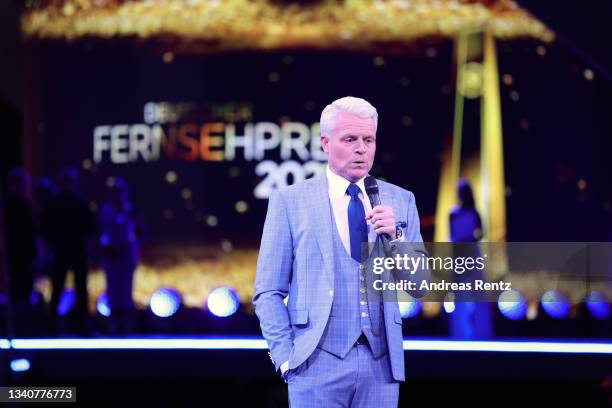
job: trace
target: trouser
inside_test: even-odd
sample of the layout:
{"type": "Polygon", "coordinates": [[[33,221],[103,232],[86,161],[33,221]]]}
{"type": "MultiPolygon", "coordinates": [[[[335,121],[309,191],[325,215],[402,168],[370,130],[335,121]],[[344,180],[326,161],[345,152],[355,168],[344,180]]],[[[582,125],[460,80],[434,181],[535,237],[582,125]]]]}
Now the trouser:
{"type": "Polygon", "coordinates": [[[74,275],[74,283],[76,294],[75,315],[79,330],[86,330],[87,310],[87,301],[88,297],[87,290],[87,264],[85,259],[77,259],[70,260],[59,258],[54,261],[52,273],[52,293],[50,306],[50,310],[52,330],[57,329],[58,307],[65,282],[68,270],[72,270],[74,275]]]}
{"type": "Polygon", "coordinates": [[[356,344],[344,359],[342,359],[319,348],[302,364],[294,370],[290,370],[287,377],[289,396],[289,404],[291,408],[312,408],[316,407],[333,408],[337,407],[366,408],[397,408],[399,396],[399,383],[393,380],[388,353],[375,360],[368,344],[356,344]]]}

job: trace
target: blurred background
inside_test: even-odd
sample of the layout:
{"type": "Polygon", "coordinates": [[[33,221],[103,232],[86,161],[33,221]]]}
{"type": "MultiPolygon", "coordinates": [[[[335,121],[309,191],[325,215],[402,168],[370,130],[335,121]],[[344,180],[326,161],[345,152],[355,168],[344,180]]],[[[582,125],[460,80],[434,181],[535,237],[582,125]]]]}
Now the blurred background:
{"type": "MultiPolygon", "coordinates": [[[[367,98],[379,112],[377,154],[372,174],[415,193],[425,242],[597,242],[605,254],[612,239],[612,121],[611,5],[596,1],[420,0],[216,0],[9,0],[0,4],[0,177],[2,184],[0,230],[0,382],[9,385],[77,385],[79,401],[119,401],[241,406],[286,406],[286,387],[269,362],[251,301],[259,243],[270,192],[321,173],[327,160],[319,144],[319,112],[335,99],[349,95],[367,98]]],[[[412,301],[402,304],[408,381],[402,387],[400,405],[442,406],[449,403],[496,404],[501,397],[516,404],[577,402],[587,406],[609,406],[612,359],[610,315],[612,264],[599,269],[599,290],[582,291],[530,276],[538,289],[508,293],[495,302],[412,301]]],[[[504,278],[507,266],[489,278],[504,278]]]]}

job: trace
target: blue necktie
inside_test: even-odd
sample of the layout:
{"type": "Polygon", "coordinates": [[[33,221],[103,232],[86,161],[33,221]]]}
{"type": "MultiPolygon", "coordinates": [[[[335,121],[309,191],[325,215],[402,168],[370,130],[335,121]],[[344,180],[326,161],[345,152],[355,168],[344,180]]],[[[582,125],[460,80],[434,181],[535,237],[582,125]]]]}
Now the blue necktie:
{"type": "Polygon", "coordinates": [[[351,197],[348,207],[348,220],[350,241],[351,257],[358,262],[362,262],[361,251],[361,245],[368,242],[367,226],[365,218],[365,212],[363,204],[359,198],[359,187],[355,184],[351,183],[347,188],[347,192],[351,197]]]}

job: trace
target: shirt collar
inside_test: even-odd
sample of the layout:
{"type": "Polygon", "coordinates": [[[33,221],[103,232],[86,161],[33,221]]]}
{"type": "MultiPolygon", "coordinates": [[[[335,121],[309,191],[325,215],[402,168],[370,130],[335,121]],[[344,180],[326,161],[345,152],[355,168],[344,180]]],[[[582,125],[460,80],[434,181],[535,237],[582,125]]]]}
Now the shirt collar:
{"type": "MultiPolygon", "coordinates": [[[[333,172],[328,165],[326,168],[326,174],[328,182],[330,195],[334,198],[342,198],[346,193],[347,189],[351,182],[343,177],[333,172]]],[[[362,197],[366,197],[365,190],[364,180],[366,176],[364,176],[355,183],[359,187],[362,197]]]]}

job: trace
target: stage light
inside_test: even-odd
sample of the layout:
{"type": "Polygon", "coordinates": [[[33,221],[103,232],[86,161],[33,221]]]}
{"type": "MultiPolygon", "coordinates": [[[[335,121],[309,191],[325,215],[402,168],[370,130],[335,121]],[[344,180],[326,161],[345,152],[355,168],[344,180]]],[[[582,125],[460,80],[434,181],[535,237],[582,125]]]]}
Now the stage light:
{"type": "Polygon", "coordinates": [[[410,301],[402,301],[398,302],[399,306],[400,313],[402,318],[411,318],[417,316],[420,312],[422,308],[422,303],[418,300],[415,299],[410,301]]]}
{"type": "Polygon", "coordinates": [[[76,302],[76,294],[75,290],[71,289],[65,289],[61,294],[59,303],[57,307],[57,313],[61,316],[65,316],[73,307],[76,302]]]}
{"type": "Polygon", "coordinates": [[[454,312],[455,308],[454,297],[454,293],[450,292],[445,297],[443,304],[444,309],[448,315],[454,312]]]}
{"type": "MultiPolygon", "coordinates": [[[[10,341],[11,347],[17,350],[97,350],[102,349],[111,350],[149,350],[153,349],[178,350],[268,350],[268,343],[263,338],[250,338],[236,337],[220,338],[120,338],[104,339],[100,338],[92,339],[73,338],[65,339],[50,338],[44,339],[14,339],[10,341]]],[[[457,341],[438,339],[409,338],[403,341],[403,350],[444,351],[479,351],[502,352],[549,353],[601,354],[612,355],[612,345],[608,342],[585,342],[533,341],[518,340],[514,341],[457,341]]],[[[10,340],[0,338],[0,345],[10,340]]]]}
{"type": "Polygon", "coordinates": [[[107,293],[103,291],[99,296],[96,303],[97,309],[97,310],[101,315],[105,317],[109,317],[111,314],[111,310],[109,305],[107,293]]]}
{"type": "Polygon", "coordinates": [[[586,304],[589,311],[593,317],[599,320],[605,320],[609,319],[610,315],[610,305],[607,301],[603,293],[596,291],[589,291],[585,299],[586,304]]]}
{"type": "Polygon", "coordinates": [[[110,239],[109,235],[107,234],[102,234],[99,239],[99,242],[102,247],[104,247],[108,246],[110,239]]]}
{"type": "Polygon", "coordinates": [[[218,287],[209,294],[207,301],[208,308],[213,315],[220,317],[227,317],[233,315],[238,309],[240,301],[238,296],[234,290],[228,287],[218,287]]]}
{"type": "Polygon", "coordinates": [[[530,301],[528,304],[526,316],[527,320],[531,320],[529,321],[535,320],[538,316],[539,310],[537,301],[530,301]]]}
{"type": "Polygon", "coordinates": [[[565,318],[569,315],[570,307],[569,302],[566,296],[561,292],[557,290],[549,290],[542,295],[541,299],[541,303],[543,308],[550,317],[557,319],[561,319],[565,318]]]}
{"type": "Polygon", "coordinates": [[[421,310],[422,315],[426,318],[435,318],[439,316],[442,310],[443,305],[439,302],[427,301],[421,303],[422,305],[422,312],[421,310]]]}
{"type": "Polygon", "coordinates": [[[213,215],[210,215],[206,217],[206,222],[210,227],[214,227],[218,225],[218,219],[217,217],[213,215]]]}
{"type": "Polygon", "coordinates": [[[232,252],[233,248],[233,244],[228,240],[222,240],[221,245],[223,251],[226,252],[232,252]]]}
{"type": "Polygon", "coordinates": [[[235,203],[235,208],[236,212],[241,213],[245,213],[248,209],[248,204],[244,201],[239,201],[235,203]]]}
{"type": "Polygon", "coordinates": [[[28,360],[24,358],[19,358],[21,359],[16,359],[11,361],[10,364],[11,370],[14,372],[24,372],[29,370],[31,366],[29,361],[28,360]]]}
{"type": "Polygon", "coordinates": [[[192,196],[192,191],[188,188],[183,188],[181,191],[181,195],[184,200],[187,200],[191,198],[192,196]]]}
{"type": "Polygon", "coordinates": [[[527,303],[523,295],[518,291],[514,289],[508,290],[501,293],[498,299],[498,308],[505,317],[511,320],[519,320],[525,317],[527,310],[527,303]]]}
{"type": "Polygon", "coordinates": [[[165,287],[156,290],[151,297],[150,304],[151,311],[158,317],[169,317],[175,314],[181,305],[181,298],[179,293],[176,289],[169,287],[165,287]]]}
{"type": "Polygon", "coordinates": [[[174,171],[168,171],[165,176],[165,179],[167,183],[172,184],[176,183],[178,176],[176,172],[174,171]]]}

